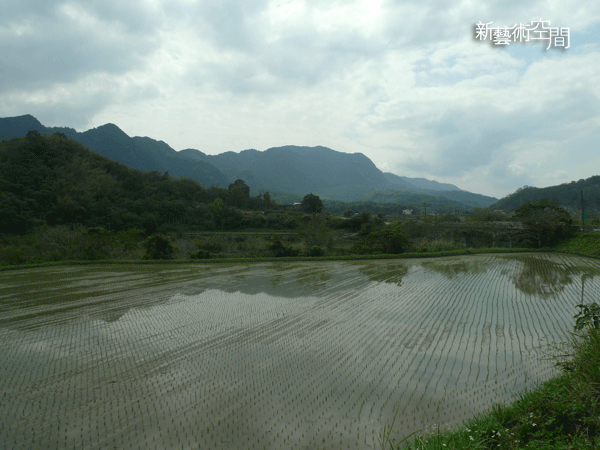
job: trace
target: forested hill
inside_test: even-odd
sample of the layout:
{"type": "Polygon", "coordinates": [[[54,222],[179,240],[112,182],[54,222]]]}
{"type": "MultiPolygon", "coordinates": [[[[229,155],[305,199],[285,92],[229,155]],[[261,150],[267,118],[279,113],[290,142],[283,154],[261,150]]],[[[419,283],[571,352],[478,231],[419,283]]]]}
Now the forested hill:
{"type": "Polygon", "coordinates": [[[255,190],[269,190],[273,192],[286,192],[297,195],[303,195],[309,190],[328,200],[349,202],[362,201],[375,201],[381,203],[380,197],[386,197],[385,202],[397,201],[389,198],[389,192],[398,192],[398,201],[403,201],[409,192],[420,199],[417,203],[427,201],[428,196],[439,197],[461,203],[459,210],[469,206],[486,207],[495,202],[496,198],[485,196],[464,191],[453,185],[425,179],[404,177],[382,172],[369,158],[360,153],[349,154],[322,147],[283,146],[269,149],[262,152],[254,149],[245,150],[238,153],[228,152],[217,155],[207,155],[191,148],[179,152],[192,160],[199,159],[208,161],[232,179],[242,178],[255,190]]]}
{"type": "Polygon", "coordinates": [[[600,176],[593,176],[589,178],[544,188],[530,187],[526,186],[503,198],[489,208],[500,209],[506,212],[514,211],[527,201],[536,202],[544,198],[553,199],[557,200],[559,206],[573,211],[581,211],[581,191],[583,191],[584,203],[584,210],[592,214],[594,209],[596,216],[600,216],[600,176]]]}
{"type": "Polygon", "coordinates": [[[192,226],[203,229],[232,229],[244,226],[244,218],[236,207],[265,209],[267,200],[248,196],[247,186],[230,186],[228,190],[216,187],[204,188],[191,178],[173,178],[166,174],[139,171],[91,151],[80,143],[61,134],[48,136],[33,130],[25,137],[0,142],[0,233],[24,234],[41,225],[79,224],[89,227],[101,227],[111,230],[142,229],[149,233],[174,225],[192,226]],[[213,205],[218,197],[222,203],[213,205]]]}
{"type": "MultiPolygon", "coordinates": [[[[355,201],[376,198],[378,192],[385,191],[410,192],[425,196],[429,195],[461,202],[469,206],[487,207],[497,199],[463,191],[455,186],[421,178],[409,178],[381,172],[369,158],[360,153],[346,153],[323,147],[284,146],[261,151],[252,149],[239,152],[226,152],[219,155],[208,155],[198,150],[188,149],[177,152],[164,142],[145,137],[130,137],[114,124],[107,124],[81,133],[69,128],[47,128],[31,115],[16,117],[0,118],[0,140],[23,137],[31,130],[50,135],[59,132],[82,143],[96,152],[134,168],[149,171],[168,172],[173,177],[187,176],[206,186],[214,185],[224,187],[241,178],[254,194],[270,191],[275,201],[296,196],[303,196],[310,192],[327,199],[342,201],[355,201]]],[[[424,196],[422,202],[427,201],[424,196]]]]}
{"type": "Polygon", "coordinates": [[[189,149],[179,152],[191,158],[200,157],[212,164],[231,178],[242,178],[250,173],[263,183],[263,187],[271,190],[301,194],[311,191],[326,197],[353,199],[363,197],[365,193],[384,186],[388,184],[382,172],[364,155],[359,153],[351,154],[339,152],[322,146],[313,147],[285,146],[286,147],[271,148],[261,152],[253,149],[243,151],[238,153],[228,152],[217,155],[200,155],[197,150],[189,149]]]}
{"type": "Polygon", "coordinates": [[[82,132],[78,132],[72,128],[60,127],[45,127],[34,117],[30,115],[16,117],[0,118],[0,140],[7,140],[18,137],[24,137],[31,129],[47,135],[52,135],[58,132],[76,140],[94,151],[133,168],[148,171],[157,171],[161,173],[168,171],[171,176],[180,177],[186,176],[193,179],[205,186],[214,185],[224,187],[233,182],[215,167],[205,161],[199,160],[191,161],[180,157],[178,152],[162,141],[158,141],[147,137],[130,137],[117,126],[113,124],[108,124],[82,132]]]}

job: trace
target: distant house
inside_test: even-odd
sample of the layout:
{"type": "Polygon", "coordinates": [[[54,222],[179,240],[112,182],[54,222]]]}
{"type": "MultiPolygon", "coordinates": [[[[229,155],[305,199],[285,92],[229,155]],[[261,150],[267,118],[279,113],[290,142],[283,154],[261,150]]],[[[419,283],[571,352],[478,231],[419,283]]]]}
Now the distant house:
{"type": "Polygon", "coordinates": [[[412,215],[413,210],[405,209],[404,211],[403,209],[403,214],[406,215],[412,215]]]}

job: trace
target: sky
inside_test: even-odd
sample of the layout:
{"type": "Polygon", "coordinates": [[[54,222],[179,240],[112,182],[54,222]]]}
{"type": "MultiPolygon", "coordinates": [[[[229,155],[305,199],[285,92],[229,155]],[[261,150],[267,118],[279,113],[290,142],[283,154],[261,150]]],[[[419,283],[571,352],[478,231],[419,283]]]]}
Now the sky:
{"type": "Polygon", "coordinates": [[[600,2],[544,0],[489,2],[469,0],[344,0],[222,0],[204,1],[182,0],[22,0],[18,2],[2,1],[0,20],[0,118],[31,114],[47,126],[66,126],[82,131],[113,122],[130,136],[147,136],[167,143],[176,150],[195,148],[210,155],[253,148],[261,151],[282,145],[323,146],[346,153],[363,153],[385,172],[455,184],[462,189],[501,198],[524,186],[544,187],[600,175],[600,2]],[[477,37],[477,23],[514,31],[505,46],[477,37]],[[530,41],[519,42],[514,24],[529,30],[530,41]],[[530,39],[548,36],[552,28],[563,40],[530,39]]]}

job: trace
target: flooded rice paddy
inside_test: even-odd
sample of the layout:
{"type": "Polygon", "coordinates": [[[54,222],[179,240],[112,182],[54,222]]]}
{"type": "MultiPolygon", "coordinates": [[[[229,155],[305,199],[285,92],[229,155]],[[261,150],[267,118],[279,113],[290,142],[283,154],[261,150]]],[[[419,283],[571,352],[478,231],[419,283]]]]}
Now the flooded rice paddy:
{"type": "Polygon", "coordinates": [[[600,262],[560,255],[524,254],[390,261],[274,263],[242,265],[109,265],[43,268],[0,272],[0,448],[75,449],[376,449],[378,432],[399,411],[393,436],[399,439],[415,430],[456,425],[498,402],[509,401],[553,375],[552,344],[566,340],[578,303],[600,299],[600,262]]]}

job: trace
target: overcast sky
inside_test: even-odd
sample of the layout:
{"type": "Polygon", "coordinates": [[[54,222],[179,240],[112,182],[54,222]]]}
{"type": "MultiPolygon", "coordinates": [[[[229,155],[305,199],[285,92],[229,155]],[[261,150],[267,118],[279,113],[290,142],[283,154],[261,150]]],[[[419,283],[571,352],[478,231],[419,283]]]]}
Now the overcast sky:
{"type": "Polygon", "coordinates": [[[243,1],[141,0],[3,1],[0,19],[0,117],[32,114],[47,126],[67,126],[82,131],[111,122],[131,136],[145,136],[164,141],[177,150],[195,148],[209,154],[288,145],[326,146],[347,153],[363,152],[382,170],[410,177],[421,177],[452,183],[468,191],[502,197],[525,185],[544,187],[600,174],[600,2],[572,0],[510,1],[492,2],[465,0],[376,1],[275,0],[243,1]],[[475,39],[475,24],[491,22],[490,27],[527,24],[542,19],[548,27],[569,28],[570,48],[547,48],[547,40],[501,46],[475,39]]]}

